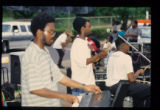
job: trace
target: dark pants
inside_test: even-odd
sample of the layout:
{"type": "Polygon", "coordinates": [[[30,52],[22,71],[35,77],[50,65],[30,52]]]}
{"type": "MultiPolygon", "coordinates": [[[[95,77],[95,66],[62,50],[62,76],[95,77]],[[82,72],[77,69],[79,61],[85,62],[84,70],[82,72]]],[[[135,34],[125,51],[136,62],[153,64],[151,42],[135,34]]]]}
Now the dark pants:
{"type": "MultiPolygon", "coordinates": [[[[136,82],[133,82],[132,84],[131,82],[128,90],[127,95],[132,97],[133,99],[134,108],[135,107],[144,107],[145,104],[145,107],[150,107],[150,85],[136,82]]],[[[115,94],[118,87],[118,85],[119,83],[116,84],[110,87],[110,90],[112,94],[115,94]]]]}
{"type": "Polygon", "coordinates": [[[64,51],[61,49],[56,49],[59,55],[58,66],[61,66],[62,60],[64,55],[64,51]]]}

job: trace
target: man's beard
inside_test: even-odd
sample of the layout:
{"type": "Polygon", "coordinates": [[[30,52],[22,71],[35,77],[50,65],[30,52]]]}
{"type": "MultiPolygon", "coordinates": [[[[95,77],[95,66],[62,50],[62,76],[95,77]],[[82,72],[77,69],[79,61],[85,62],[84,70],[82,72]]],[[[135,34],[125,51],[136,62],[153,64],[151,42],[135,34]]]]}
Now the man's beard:
{"type": "Polygon", "coordinates": [[[45,46],[51,46],[52,44],[53,43],[49,44],[48,44],[46,40],[46,36],[43,32],[42,40],[45,46]]]}
{"type": "Polygon", "coordinates": [[[91,32],[87,32],[89,33],[85,33],[85,37],[86,35],[87,37],[93,33],[91,32]]]}

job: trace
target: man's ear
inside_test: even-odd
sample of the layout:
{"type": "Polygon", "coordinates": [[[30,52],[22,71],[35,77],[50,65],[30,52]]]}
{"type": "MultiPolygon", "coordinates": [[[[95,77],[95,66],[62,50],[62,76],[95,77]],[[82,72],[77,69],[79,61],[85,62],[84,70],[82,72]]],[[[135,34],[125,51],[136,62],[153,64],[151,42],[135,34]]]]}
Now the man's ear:
{"type": "Polygon", "coordinates": [[[83,32],[85,28],[83,25],[81,28],[81,32],[83,32]]]}
{"type": "Polygon", "coordinates": [[[42,35],[43,31],[40,29],[38,29],[36,33],[36,37],[37,35],[38,37],[42,35]]]}

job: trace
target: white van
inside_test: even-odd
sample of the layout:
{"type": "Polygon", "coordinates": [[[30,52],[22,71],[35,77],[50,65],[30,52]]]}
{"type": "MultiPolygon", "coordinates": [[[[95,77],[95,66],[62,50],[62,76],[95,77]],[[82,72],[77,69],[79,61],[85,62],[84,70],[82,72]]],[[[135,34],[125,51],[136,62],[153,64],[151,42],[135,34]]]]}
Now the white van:
{"type": "Polygon", "coordinates": [[[6,52],[10,49],[25,49],[29,44],[33,38],[33,36],[30,29],[30,21],[9,21],[7,22],[3,22],[2,25],[2,45],[3,49],[2,47],[3,52],[6,52]]]}

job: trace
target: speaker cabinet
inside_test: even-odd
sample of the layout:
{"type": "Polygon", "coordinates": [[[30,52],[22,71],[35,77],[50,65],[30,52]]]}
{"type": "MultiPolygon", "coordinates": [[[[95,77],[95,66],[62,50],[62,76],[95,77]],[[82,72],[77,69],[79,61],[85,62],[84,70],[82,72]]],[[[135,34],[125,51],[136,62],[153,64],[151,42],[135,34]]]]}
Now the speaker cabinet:
{"type": "Polygon", "coordinates": [[[10,67],[11,71],[11,83],[14,84],[20,84],[21,82],[21,76],[20,72],[21,74],[21,69],[20,60],[19,56],[15,55],[11,55],[10,57],[11,61],[10,64],[11,62],[11,69],[10,67]]]}

